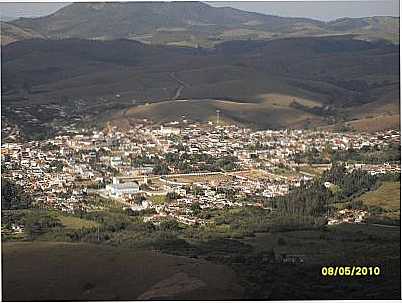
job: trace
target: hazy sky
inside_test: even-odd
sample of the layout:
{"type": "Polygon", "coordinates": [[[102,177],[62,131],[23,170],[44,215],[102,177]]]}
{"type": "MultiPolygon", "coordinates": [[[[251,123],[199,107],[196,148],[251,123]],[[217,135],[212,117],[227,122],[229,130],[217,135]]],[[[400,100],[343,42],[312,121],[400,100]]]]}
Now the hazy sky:
{"type": "MultiPolygon", "coordinates": [[[[380,15],[395,16],[399,16],[399,0],[383,0],[379,1],[371,0],[365,1],[276,1],[254,2],[250,1],[228,2],[206,2],[211,5],[216,6],[229,6],[243,10],[282,16],[305,17],[323,20],[331,20],[342,17],[358,17],[380,15]]],[[[47,15],[68,4],[67,2],[61,3],[31,3],[24,3],[0,2],[0,15],[8,17],[23,17],[47,15]]]]}

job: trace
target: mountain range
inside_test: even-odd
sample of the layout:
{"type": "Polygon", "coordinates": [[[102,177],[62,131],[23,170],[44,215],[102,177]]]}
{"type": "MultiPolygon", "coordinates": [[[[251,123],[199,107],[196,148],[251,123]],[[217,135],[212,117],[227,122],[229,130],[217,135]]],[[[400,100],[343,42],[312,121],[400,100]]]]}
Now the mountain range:
{"type": "Polygon", "coordinates": [[[50,15],[37,18],[21,18],[2,25],[8,28],[12,27],[16,29],[15,33],[9,30],[3,34],[7,37],[2,39],[3,44],[12,41],[26,39],[27,35],[20,35],[21,31],[32,33],[32,37],[40,36],[52,39],[71,38],[110,40],[123,38],[137,40],[144,43],[193,46],[211,47],[221,42],[240,39],[245,40],[273,39],[289,37],[320,36],[347,34],[353,34],[355,38],[368,40],[385,39],[399,44],[399,18],[389,17],[344,18],[326,22],[305,18],[292,18],[248,12],[228,7],[213,7],[203,2],[111,2],[109,3],[74,3],[62,8],[50,15]]]}

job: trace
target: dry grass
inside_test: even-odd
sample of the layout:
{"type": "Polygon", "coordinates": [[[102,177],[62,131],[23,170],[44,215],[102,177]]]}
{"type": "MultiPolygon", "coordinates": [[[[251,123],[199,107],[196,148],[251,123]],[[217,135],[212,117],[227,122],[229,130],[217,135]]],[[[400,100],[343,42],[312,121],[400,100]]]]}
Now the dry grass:
{"type": "Polygon", "coordinates": [[[3,300],[12,301],[53,301],[66,300],[70,301],[105,300],[135,300],[144,293],[153,298],[163,297],[169,299],[206,300],[210,299],[225,300],[240,298],[241,292],[233,272],[224,266],[213,264],[205,261],[129,249],[97,245],[47,242],[11,242],[2,244],[3,270],[3,300]],[[162,281],[167,281],[172,277],[177,277],[179,273],[201,282],[195,287],[188,287],[174,291],[168,290],[150,294],[149,290],[155,290],[155,286],[162,281]]]}
{"type": "Polygon", "coordinates": [[[65,228],[72,229],[77,229],[86,228],[97,227],[99,224],[93,221],[83,219],[75,217],[69,216],[58,216],[58,218],[61,222],[65,228]]]}
{"type": "Polygon", "coordinates": [[[383,115],[375,117],[357,120],[346,123],[353,128],[362,131],[367,131],[371,132],[384,130],[391,129],[399,129],[400,127],[400,115],[392,115],[386,116],[383,115]]]}
{"type": "Polygon", "coordinates": [[[388,210],[395,211],[400,210],[400,182],[384,182],[378,189],[374,191],[368,192],[364,194],[357,199],[361,200],[365,204],[371,206],[378,206],[388,210]]]}
{"type": "Polygon", "coordinates": [[[296,101],[297,102],[302,105],[309,107],[321,106],[322,104],[321,102],[315,101],[310,99],[302,98],[294,96],[281,94],[264,94],[259,96],[263,101],[266,105],[267,104],[274,106],[285,107],[289,107],[291,103],[296,101]]]}
{"type": "Polygon", "coordinates": [[[224,100],[217,100],[206,99],[202,100],[183,100],[169,101],[134,107],[129,109],[122,118],[120,114],[114,118],[117,120],[135,118],[135,119],[146,118],[155,121],[170,121],[180,119],[183,115],[188,119],[195,120],[208,121],[211,117],[215,117],[217,109],[221,110],[222,119],[229,123],[237,122],[235,123],[248,125],[256,123],[258,127],[269,128],[294,127],[306,127],[316,125],[321,125],[324,123],[322,118],[306,112],[292,108],[286,105],[288,101],[281,100],[282,105],[278,106],[273,104],[273,98],[270,102],[248,103],[242,103],[224,100]]]}

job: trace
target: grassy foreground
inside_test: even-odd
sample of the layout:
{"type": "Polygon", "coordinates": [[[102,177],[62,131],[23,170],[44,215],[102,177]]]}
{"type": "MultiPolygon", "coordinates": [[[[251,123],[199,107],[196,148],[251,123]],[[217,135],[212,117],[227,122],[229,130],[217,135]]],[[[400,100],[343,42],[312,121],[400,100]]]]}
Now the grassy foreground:
{"type": "Polygon", "coordinates": [[[226,266],[213,264],[205,261],[147,251],[100,245],[77,243],[35,242],[10,242],[2,244],[3,290],[3,300],[12,301],[38,301],[77,300],[81,301],[92,300],[121,300],[152,299],[214,299],[227,300],[239,298],[241,294],[241,288],[237,283],[234,273],[226,266]]]}

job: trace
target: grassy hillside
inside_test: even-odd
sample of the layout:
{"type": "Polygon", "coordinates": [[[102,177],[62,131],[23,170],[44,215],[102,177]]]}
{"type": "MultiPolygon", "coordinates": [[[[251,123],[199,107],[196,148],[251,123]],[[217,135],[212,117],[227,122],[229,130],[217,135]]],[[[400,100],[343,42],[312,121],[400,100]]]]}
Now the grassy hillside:
{"type": "Polygon", "coordinates": [[[379,108],[386,106],[394,115],[399,103],[399,47],[387,43],[358,41],[347,37],[323,37],[319,38],[297,38],[268,41],[235,41],[224,43],[213,49],[147,45],[127,40],[119,40],[102,42],[75,39],[59,40],[30,40],[13,43],[2,48],[2,108],[4,118],[21,127],[23,131],[41,134],[57,128],[64,123],[102,121],[123,112],[126,119],[129,114],[161,120],[161,113],[173,112],[167,106],[177,106],[180,113],[188,113],[196,120],[205,119],[219,107],[224,118],[240,123],[253,124],[259,127],[314,126],[355,119],[364,119],[383,114],[379,108]],[[176,100],[194,100],[189,103],[174,103],[160,104],[144,109],[143,105],[176,100]],[[198,100],[210,99],[202,105],[198,100]],[[141,106],[136,109],[128,109],[134,106],[141,106]]]}
{"type": "Polygon", "coordinates": [[[47,242],[37,242],[2,243],[3,300],[14,301],[103,300],[171,299],[206,299],[227,300],[240,298],[241,290],[237,284],[233,272],[225,266],[217,265],[204,261],[172,256],[151,252],[136,251],[129,249],[97,245],[47,242]]]}
{"type": "Polygon", "coordinates": [[[365,118],[353,121],[346,123],[346,125],[354,129],[361,131],[373,132],[391,129],[400,129],[400,114],[394,115],[382,115],[375,117],[369,117],[372,116],[368,114],[369,118],[365,118]]]}
{"type": "Polygon", "coordinates": [[[379,188],[374,191],[368,192],[358,198],[366,205],[369,206],[377,206],[391,212],[400,212],[400,182],[384,182],[379,188]]]}
{"type": "Polygon", "coordinates": [[[280,101],[271,103],[267,102],[259,103],[242,103],[230,101],[218,100],[210,100],[181,100],[161,102],[153,104],[136,106],[129,109],[122,114],[117,112],[115,119],[111,119],[116,123],[121,123],[121,119],[141,118],[145,118],[158,121],[171,121],[180,119],[184,117],[191,120],[207,121],[208,120],[215,121],[216,117],[216,110],[220,110],[222,114],[222,119],[228,123],[238,123],[250,126],[265,128],[274,128],[290,126],[297,127],[307,127],[313,125],[318,125],[326,123],[321,117],[298,110],[290,107],[286,104],[281,104],[280,101]]]}
{"type": "Polygon", "coordinates": [[[14,42],[22,40],[37,38],[44,38],[44,36],[32,30],[20,27],[7,22],[1,22],[0,27],[1,31],[0,33],[0,37],[1,45],[5,45],[14,42]]]}
{"type": "Polygon", "coordinates": [[[227,7],[214,7],[201,2],[127,2],[125,3],[74,3],[65,7],[50,15],[38,18],[21,18],[12,22],[16,26],[27,28],[40,33],[44,36],[50,38],[73,38],[96,39],[100,40],[126,38],[148,43],[211,47],[225,41],[238,40],[247,40],[274,39],[288,37],[318,36],[340,34],[354,34],[356,38],[372,40],[383,39],[398,43],[399,18],[391,17],[344,18],[329,22],[324,22],[311,19],[282,17],[243,11],[227,7]]]}

